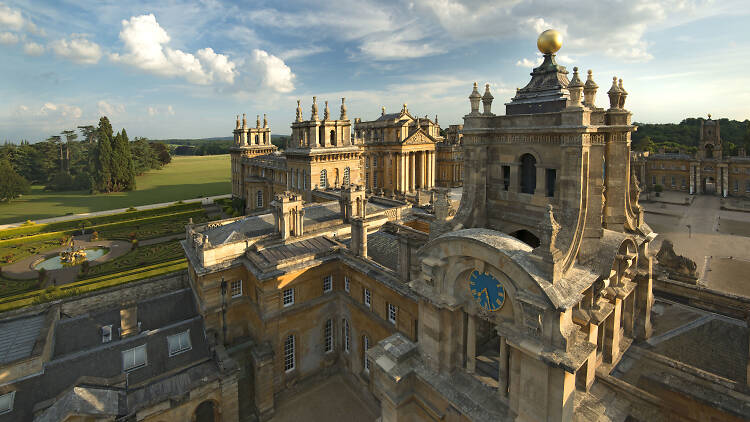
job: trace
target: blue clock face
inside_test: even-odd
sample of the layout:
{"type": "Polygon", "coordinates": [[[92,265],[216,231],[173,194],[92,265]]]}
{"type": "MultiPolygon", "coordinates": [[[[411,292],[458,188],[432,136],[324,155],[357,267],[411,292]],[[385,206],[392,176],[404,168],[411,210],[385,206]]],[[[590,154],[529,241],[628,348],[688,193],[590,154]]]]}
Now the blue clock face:
{"type": "Polygon", "coordinates": [[[480,273],[476,270],[471,273],[469,280],[471,293],[478,302],[480,306],[489,311],[497,311],[501,309],[505,301],[505,291],[503,285],[495,277],[488,273],[480,273]]]}

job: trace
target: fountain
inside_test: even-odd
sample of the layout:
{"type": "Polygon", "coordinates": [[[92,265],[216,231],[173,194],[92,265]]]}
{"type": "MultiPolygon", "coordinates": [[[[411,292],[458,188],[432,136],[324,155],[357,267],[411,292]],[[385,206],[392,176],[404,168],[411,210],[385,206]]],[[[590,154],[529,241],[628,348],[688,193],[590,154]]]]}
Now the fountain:
{"type": "Polygon", "coordinates": [[[87,249],[76,247],[72,239],[67,249],[60,252],[58,256],[54,256],[32,266],[37,270],[43,269],[50,270],[60,269],[64,267],[73,266],[88,260],[89,261],[94,260],[104,255],[108,252],[108,249],[101,247],[87,249]]]}

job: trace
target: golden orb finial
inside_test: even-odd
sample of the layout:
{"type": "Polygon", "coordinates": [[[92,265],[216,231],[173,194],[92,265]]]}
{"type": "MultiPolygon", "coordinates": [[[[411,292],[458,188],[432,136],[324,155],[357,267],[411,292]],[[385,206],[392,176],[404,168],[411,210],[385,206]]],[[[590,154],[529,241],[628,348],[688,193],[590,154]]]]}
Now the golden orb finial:
{"type": "Polygon", "coordinates": [[[562,35],[557,31],[552,29],[548,29],[541,33],[537,41],[537,46],[540,52],[544,54],[553,54],[561,48],[562,44],[562,35]]]}

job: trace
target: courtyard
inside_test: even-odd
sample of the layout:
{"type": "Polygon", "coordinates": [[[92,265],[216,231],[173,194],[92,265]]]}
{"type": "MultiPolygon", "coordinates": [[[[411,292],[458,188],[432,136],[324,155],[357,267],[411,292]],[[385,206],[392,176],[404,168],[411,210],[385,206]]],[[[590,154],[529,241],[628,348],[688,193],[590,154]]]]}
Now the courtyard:
{"type": "Polygon", "coordinates": [[[700,285],[725,292],[750,297],[750,284],[747,275],[750,271],[750,212],[721,209],[721,197],[706,195],[694,195],[687,204],[688,194],[673,192],[664,192],[660,198],[652,197],[650,202],[641,201],[645,214],[646,221],[658,235],[654,241],[652,250],[656,254],[665,238],[673,241],[676,253],[687,257],[696,262],[700,285]]]}

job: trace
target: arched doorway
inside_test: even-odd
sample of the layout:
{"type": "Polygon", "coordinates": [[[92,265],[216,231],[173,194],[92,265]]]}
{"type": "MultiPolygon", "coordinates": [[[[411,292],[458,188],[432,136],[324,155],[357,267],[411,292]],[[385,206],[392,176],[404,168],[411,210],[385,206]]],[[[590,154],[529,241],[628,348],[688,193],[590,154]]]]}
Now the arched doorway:
{"type": "Polygon", "coordinates": [[[219,420],[216,407],[213,401],[208,400],[201,403],[196,409],[194,415],[194,422],[219,422],[219,420]]]}
{"type": "Polygon", "coordinates": [[[521,156],[521,193],[534,194],[536,183],[536,160],[532,154],[525,154],[521,156]]]}
{"type": "Polygon", "coordinates": [[[520,240],[533,248],[539,247],[540,243],[539,238],[532,233],[527,230],[523,229],[514,232],[509,234],[519,240],[520,240]]]}
{"type": "Polygon", "coordinates": [[[707,194],[715,194],[716,192],[716,185],[715,180],[713,177],[709,176],[704,179],[703,184],[703,192],[707,194]]]}

